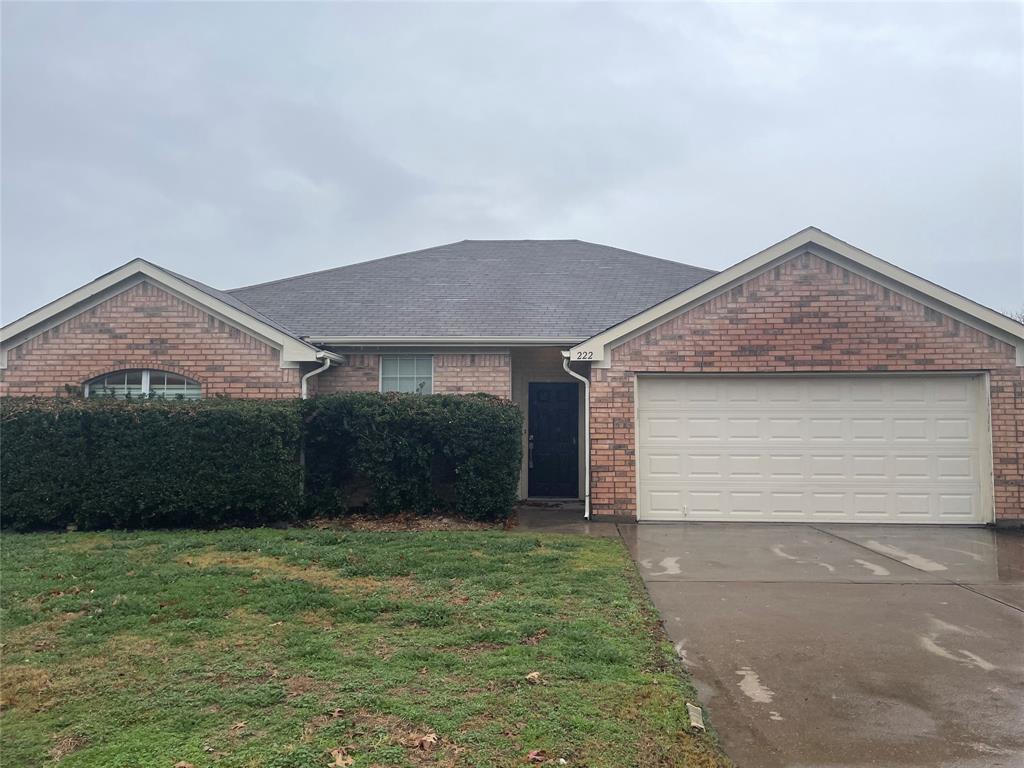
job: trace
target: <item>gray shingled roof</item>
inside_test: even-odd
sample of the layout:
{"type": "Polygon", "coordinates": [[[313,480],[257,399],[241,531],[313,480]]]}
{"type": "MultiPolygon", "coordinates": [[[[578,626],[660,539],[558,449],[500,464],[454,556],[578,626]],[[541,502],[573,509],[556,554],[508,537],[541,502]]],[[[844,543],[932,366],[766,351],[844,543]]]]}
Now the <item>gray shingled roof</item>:
{"type": "Polygon", "coordinates": [[[287,335],[297,339],[301,338],[296,334],[273,319],[263,314],[229,293],[212,287],[192,278],[162,267],[157,267],[206,294],[223,302],[229,306],[254,318],[287,335]]]}
{"type": "Polygon", "coordinates": [[[576,240],[473,241],[469,240],[228,291],[230,295],[299,336],[330,337],[460,337],[587,338],[713,275],[714,271],[576,240]]]}

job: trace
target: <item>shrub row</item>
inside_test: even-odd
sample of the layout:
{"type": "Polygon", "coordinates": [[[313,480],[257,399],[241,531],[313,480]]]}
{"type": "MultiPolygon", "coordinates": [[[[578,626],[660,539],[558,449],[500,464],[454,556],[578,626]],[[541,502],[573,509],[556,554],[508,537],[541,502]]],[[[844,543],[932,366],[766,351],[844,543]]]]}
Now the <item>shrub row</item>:
{"type": "Polygon", "coordinates": [[[447,509],[470,519],[493,520],[507,517],[516,498],[521,458],[522,414],[514,404],[488,395],[413,395],[349,393],[306,401],[306,463],[311,501],[323,515],[362,502],[372,511],[425,513],[447,509]]]}
{"type": "Polygon", "coordinates": [[[269,402],[216,399],[195,402],[12,398],[3,401],[0,431],[0,495],[3,526],[19,529],[62,528],[72,523],[82,529],[214,526],[237,523],[258,524],[297,517],[303,508],[302,479],[299,461],[301,434],[298,404],[287,401],[269,402]]]}
{"type": "Polygon", "coordinates": [[[72,525],[82,529],[121,528],[209,527],[232,524],[257,525],[298,518],[311,513],[337,514],[360,504],[379,513],[448,510],[475,519],[500,519],[507,516],[515,499],[521,453],[521,414],[513,404],[488,396],[414,395],[345,393],[304,401],[269,401],[213,399],[194,402],[17,398],[5,398],[0,406],[0,524],[17,530],[57,529],[72,525]]]}

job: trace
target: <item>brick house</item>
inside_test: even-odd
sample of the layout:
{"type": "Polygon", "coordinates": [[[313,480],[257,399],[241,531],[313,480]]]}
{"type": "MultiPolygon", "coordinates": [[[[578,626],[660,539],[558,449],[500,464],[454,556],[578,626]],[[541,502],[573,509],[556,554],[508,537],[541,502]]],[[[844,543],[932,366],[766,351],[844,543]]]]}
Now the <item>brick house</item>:
{"type": "Polygon", "coordinates": [[[696,520],[1024,524],[1024,326],[811,227],[719,273],[581,241],[467,241],[224,292],[141,260],[132,261],[3,328],[0,338],[3,395],[140,395],[284,398],[347,391],[443,393],[487,392],[519,403],[526,416],[521,496],[584,499],[587,515],[637,518],[643,521],[696,520]]]}

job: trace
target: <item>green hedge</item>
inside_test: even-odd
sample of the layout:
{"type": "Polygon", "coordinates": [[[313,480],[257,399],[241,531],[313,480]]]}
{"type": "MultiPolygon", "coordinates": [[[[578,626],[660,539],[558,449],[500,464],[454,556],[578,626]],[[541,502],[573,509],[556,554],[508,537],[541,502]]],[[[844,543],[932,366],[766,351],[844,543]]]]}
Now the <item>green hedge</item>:
{"type": "Polygon", "coordinates": [[[420,395],[345,393],[321,397],[306,403],[306,465],[311,504],[320,514],[331,514],[350,505],[365,503],[371,511],[381,513],[410,512],[422,514],[445,509],[470,519],[495,520],[507,518],[516,499],[522,451],[522,414],[515,404],[487,395],[420,395]]]}
{"type": "Polygon", "coordinates": [[[516,498],[521,455],[522,415],[513,403],[484,395],[415,395],[344,393],[303,402],[214,399],[195,402],[18,398],[5,398],[0,405],[0,522],[6,528],[29,529],[210,527],[231,524],[256,525],[295,519],[307,513],[340,514],[352,506],[364,506],[377,513],[450,511],[469,518],[498,520],[507,517],[516,498]]]}
{"type": "Polygon", "coordinates": [[[213,399],[197,402],[14,398],[6,398],[0,407],[0,498],[3,526],[21,530],[63,528],[72,523],[82,529],[110,528],[209,527],[230,524],[260,524],[297,517],[303,508],[302,475],[299,461],[301,426],[297,402],[213,399]]]}

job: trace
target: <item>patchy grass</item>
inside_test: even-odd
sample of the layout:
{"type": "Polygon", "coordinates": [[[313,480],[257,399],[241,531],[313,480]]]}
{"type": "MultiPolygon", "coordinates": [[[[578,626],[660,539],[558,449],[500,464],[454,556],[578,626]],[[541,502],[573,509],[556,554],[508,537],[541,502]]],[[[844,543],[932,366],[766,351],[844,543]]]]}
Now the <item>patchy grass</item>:
{"type": "Polygon", "coordinates": [[[685,701],[692,696],[626,554],[618,540],[491,531],[398,533],[260,529],[207,532],[4,535],[2,551],[3,693],[0,739],[4,765],[114,768],[190,765],[247,768],[309,768],[315,766],[509,766],[542,763],[592,767],[727,766],[709,736],[689,732],[685,701]]]}

